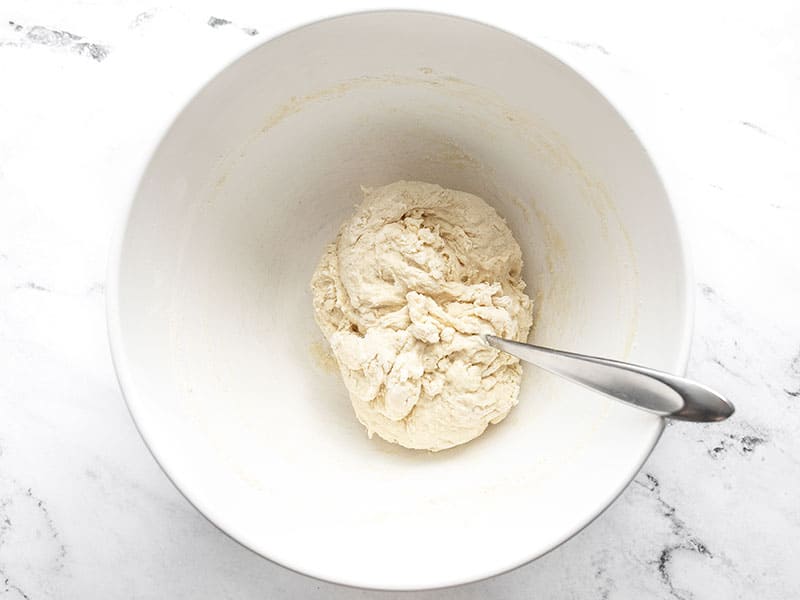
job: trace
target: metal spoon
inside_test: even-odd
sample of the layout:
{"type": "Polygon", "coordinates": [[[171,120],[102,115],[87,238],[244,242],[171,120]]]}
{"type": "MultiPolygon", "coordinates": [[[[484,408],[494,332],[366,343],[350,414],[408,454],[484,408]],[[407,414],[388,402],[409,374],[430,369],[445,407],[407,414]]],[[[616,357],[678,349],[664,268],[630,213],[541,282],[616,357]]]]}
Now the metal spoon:
{"type": "Polygon", "coordinates": [[[713,422],[725,420],[734,413],[734,405],[709,388],[698,383],[672,374],[628,363],[562,351],[509,340],[486,334],[482,338],[491,346],[586,387],[600,392],[612,398],[671,419],[700,422],[713,422]]]}

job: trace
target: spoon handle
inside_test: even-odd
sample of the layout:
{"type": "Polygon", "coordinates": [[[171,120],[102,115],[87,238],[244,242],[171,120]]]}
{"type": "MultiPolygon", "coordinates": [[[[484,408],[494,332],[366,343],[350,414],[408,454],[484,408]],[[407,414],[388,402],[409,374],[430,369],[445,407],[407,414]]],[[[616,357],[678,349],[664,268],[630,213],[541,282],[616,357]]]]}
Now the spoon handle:
{"type": "Polygon", "coordinates": [[[734,413],[734,405],[709,388],[691,380],[642,366],[596,357],[561,351],[486,335],[485,340],[491,346],[586,387],[600,392],[615,399],[672,419],[700,422],[712,422],[724,420],[734,413]]]}

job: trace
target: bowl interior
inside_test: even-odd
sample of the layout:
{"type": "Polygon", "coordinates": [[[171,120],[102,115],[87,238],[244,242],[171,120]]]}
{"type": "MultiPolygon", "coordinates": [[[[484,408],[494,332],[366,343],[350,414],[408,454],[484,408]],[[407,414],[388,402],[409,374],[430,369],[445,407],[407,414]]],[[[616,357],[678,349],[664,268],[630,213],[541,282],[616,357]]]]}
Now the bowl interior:
{"type": "Polygon", "coordinates": [[[680,370],[686,357],[690,306],[682,248],[666,193],[645,151],[617,112],[575,72],[531,44],[491,27],[449,16],[408,12],[354,14],[305,26],[264,44],[223,71],[190,102],[161,142],[143,176],[111,275],[109,313],[112,347],[122,386],[139,428],[159,462],[188,499],[226,532],[263,555],[302,572],[341,583],[380,588],[425,588],[460,583],[497,573],[543,554],[581,528],[609,504],[633,476],[661,434],[659,418],[615,403],[527,367],[519,405],[506,420],[469,445],[436,454],[412,451],[365,437],[313,318],[309,280],[323,249],[360,199],[360,188],[405,179],[428,181],[481,195],[506,218],[522,247],[526,280],[536,305],[534,343],[634,361],[669,370],[680,370]]]}

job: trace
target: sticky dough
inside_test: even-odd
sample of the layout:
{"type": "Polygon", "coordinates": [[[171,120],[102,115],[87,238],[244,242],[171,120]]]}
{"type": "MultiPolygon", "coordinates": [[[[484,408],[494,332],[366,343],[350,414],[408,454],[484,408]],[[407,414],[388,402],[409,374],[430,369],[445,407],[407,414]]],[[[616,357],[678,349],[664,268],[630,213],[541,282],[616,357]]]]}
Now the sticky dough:
{"type": "Polygon", "coordinates": [[[427,183],[401,181],[379,188],[363,189],[364,200],[352,218],[344,223],[335,242],[328,246],[311,281],[316,319],[334,354],[358,419],[369,433],[406,447],[437,451],[465,443],[480,435],[490,423],[499,423],[517,403],[522,369],[517,359],[484,345],[478,333],[488,333],[525,342],[532,323],[532,306],[521,277],[521,249],[506,224],[488,204],[476,196],[427,183]]]}

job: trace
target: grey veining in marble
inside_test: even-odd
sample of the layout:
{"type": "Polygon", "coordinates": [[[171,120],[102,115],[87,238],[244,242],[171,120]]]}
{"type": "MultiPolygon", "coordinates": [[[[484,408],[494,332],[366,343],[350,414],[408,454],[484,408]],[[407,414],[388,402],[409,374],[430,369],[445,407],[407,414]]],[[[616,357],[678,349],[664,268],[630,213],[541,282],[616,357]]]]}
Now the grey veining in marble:
{"type": "Polygon", "coordinates": [[[89,57],[99,62],[105,59],[110,51],[108,47],[101,44],[87,41],[80,36],[67,31],[52,29],[40,25],[26,26],[9,19],[8,25],[18,36],[2,41],[4,45],[18,46],[39,45],[66,49],[77,54],[89,57]]]}
{"type": "MultiPolygon", "coordinates": [[[[167,481],[139,439],[118,390],[108,352],[104,318],[105,266],[110,233],[117,225],[141,157],[189,93],[237,54],[289,27],[329,14],[333,9],[322,2],[270,9],[268,3],[113,0],[105,3],[8,0],[0,6],[0,408],[0,597],[36,600],[47,598],[541,598],[780,599],[800,597],[800,194],[800,10],[792,0],[757,3],[593,3],[573,1],[542,4],[460,3],[457,11],[530,37],[580,70],[609,96],[642,136],[662,171],[691,245],[698,284],[696,326],[688,375],[721,390],[737,404],[737,415],[721,425],[671,424],[641,473],[610,509],[572,540],[536,562],[490,580],[448,590],[407,595],[353,590],[308,579],[252,555],[205,521],[167,481]]],[[[335,8],[341,12],[370,7],[364,2],[348,1],[335,8]]],[[[436,1],[425,8],[453,11],[456,6],[436,1]]]]}

